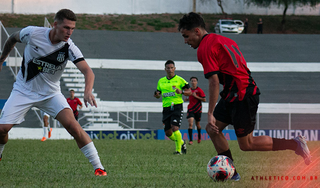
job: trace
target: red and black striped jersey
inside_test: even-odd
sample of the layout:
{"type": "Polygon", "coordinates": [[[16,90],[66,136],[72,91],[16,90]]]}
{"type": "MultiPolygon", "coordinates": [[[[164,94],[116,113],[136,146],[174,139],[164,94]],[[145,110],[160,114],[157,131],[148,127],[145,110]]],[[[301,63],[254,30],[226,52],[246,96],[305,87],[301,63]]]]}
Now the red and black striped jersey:
{"type": "Polygon", "coordinates": [[[204,74],[207,79],[214,74],[218,74],[220,84],[223,84],[223,89],[220,93],[221,97],[227,101],[231,102],[236,101],[242,101],[246,95],[256,95],[260,94],[259,89],[251,76],[251,73],[243,56],[239,49],[237,44],[232,40],[226,37],[220,35],[214,34],[209,34],[204,36],[198,48],[197,53],[198,60],[202,65],[204,70],[204,74]]]}
{"type": "MultiPolygon", "coordinates": [[[[203,101],[199,100],[192,95],[190,95],[189,98],[188,111],[195,113],[202,112],[202,102],[203,101]]],[[[200,97],[205,98],[205,94],[201,88],[199,87],[195,88],[197,89],[193,89],[191,88],[192,93],[196,93],[196,95],[200,97]]]]}

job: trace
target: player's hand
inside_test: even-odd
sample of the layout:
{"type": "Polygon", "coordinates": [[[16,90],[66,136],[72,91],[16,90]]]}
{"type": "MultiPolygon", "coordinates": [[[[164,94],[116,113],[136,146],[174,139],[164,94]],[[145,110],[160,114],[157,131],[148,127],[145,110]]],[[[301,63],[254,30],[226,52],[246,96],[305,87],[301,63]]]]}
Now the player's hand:
{"type": "Polygon", "coordinates": [[[159,91],[155,91],[154,96],[155,97],[158,99],[159,97],[160,99],[160,92],[159,91]]]}
{"type": "Polygon", "coordinates": [[[197,97],[197,96],[196,92],[194,92],[191,94],[195,97],[197,97]]]}
{"type": "Polygon", "coordinates": [[[85,92],[84,97],[84,102],[86,107],[88,107],[87,103],[88,103],[92,106],[98,107],[97,106],[96,101],[94,96],[91,92],[87,94],[85,92]]]}
{"type": "Polygon", "coordinates": [[[176,87],[175,92],[178,94],[182,94],[182,90],[181,90],[177,88],[176,87]]]}
{"type": "Polygon", "coordinates": [[[213,132],[217,134],[219,133],[219,129],[216,125],[216,121],[215,117],[211,114],[208,113],[208,120],[207,129],[211,130],[211,132],[213,132]]]}

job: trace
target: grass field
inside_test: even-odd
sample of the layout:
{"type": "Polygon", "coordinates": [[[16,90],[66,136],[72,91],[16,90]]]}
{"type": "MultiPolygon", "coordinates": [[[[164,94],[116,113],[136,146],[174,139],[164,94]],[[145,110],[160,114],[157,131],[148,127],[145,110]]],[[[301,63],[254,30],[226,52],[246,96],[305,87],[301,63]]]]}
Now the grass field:
{"type": "Polygon", "coordinates": [[[230,147],[235,159],[235,164],[242,178],[239,182],[230,181],[226,182],[214,182],[207,176],[206,165],[210,158],[216,155],[211,142],[205,141],[188,147],[187,155],[176,156],[172,154],[174,150],[174,142],[166,140],[153,140],[149,141],[139,140],[94,140],[102,162],[108,173],[108,177],[95,177],[92,166],[77,147],[74,140],[48,140],[44,142],[37,140],[9,140],[5,148],[2,161],[0,161],[0,187],[167,187],[289,187],[320,187],[320,142],[307,142],[313,156],[313,162],[310,166],[305,165],[301,157],[296,155],[291,151],[269,152],[246,152],[240,151],[236,141],[230,141],[230,147]]]}

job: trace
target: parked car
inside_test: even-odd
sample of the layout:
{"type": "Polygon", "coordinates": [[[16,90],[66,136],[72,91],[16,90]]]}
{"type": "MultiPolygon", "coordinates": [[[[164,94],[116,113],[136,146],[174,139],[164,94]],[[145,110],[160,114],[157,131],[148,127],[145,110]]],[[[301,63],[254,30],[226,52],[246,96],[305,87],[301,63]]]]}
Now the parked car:
{"type": "Polygon", "coordinates": [[[216,25],[215,26],[215,33],[234,33],[238,34],[242,32],[244,28],[244,23],[240,20],[236,20],[220,19],[216,25]]]}

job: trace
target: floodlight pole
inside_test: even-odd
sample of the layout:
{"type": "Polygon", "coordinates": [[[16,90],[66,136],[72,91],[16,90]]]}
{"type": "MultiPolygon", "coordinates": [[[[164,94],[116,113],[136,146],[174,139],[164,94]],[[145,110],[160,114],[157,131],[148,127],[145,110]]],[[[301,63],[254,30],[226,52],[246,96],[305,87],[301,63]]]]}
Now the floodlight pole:
{"type": "Polygon", "coordinates": [[[11,13],[14,14],[14,0],[12,0],[12,8],[11,13]]]}
{"type": "Polygon", "coordinates": [[[193,0],[193,12],[196,12],[196,0],[193,0]]]}

